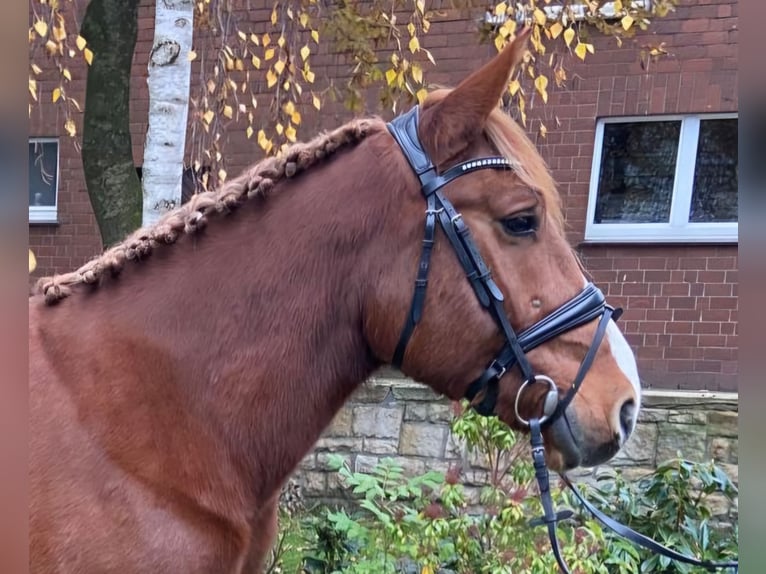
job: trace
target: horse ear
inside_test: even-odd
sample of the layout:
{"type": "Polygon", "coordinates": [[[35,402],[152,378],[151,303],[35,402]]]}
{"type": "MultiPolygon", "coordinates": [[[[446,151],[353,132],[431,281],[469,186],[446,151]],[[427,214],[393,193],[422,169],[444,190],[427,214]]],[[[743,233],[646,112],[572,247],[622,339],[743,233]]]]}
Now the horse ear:
{"type": "Polygon", "coordinates": [[[482,133],[486,120],[491,112],[498,104],[508,84],[510,74],[514,66],[522,59],[532,27],[525,27],[497,56],[465,79],[442,99],[429,106],[427,102],[421,112],[419,135],[434,164],[439,165],[461,152],[482,133]]]}

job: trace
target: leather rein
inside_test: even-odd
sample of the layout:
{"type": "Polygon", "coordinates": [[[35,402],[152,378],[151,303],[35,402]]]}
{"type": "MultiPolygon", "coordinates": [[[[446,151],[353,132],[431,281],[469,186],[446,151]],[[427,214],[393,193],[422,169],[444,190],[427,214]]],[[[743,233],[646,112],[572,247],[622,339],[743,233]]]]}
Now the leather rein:
{"type": "MultiPolygon", "coordinates": [[[[602,291],[589,282],[579,294],[533,325],[517,334],[510,324],[503,307],[504,296],[492,277],[461,215],[441,191],[444,186],[461,176],[483,169],[513,170],[511,163],[503,156],[489,156],[463,162],[439,173],[420,142],[418,134],[419,105],[389,122],[387,126],[419,180],[426,203],[424,237],[411,306],[392,359],[392,365],[401,370],[407,345],[423,313],[431,255],[435,239],[437,221],[450,243],[481,305],[492,317],[505,339],[503,346],[481,375],[469,385],[465,396],[480,415],[491,416],[495,410],[501,377],[517,365],[523,378],[515,399],[515,415],[520,423],[529,427],[533,464],[545,515],[530,522],[532,526],[546,525],[553,552],[561,571],[570,574],[561,554],[555,530],[558,522],[574,516],[571,510],[555,511],[551,497],[549,473],[545,462],[542,429],[561,417],[579,389],[594,360],[610,320],[617,320],[623,311],[607,305],[602,291]],[[568,391],[560,398],[558,386],[550,377],[535,373],[525,353],[563,333],[600,318],[591,344],[568,391]],[[548,387],[540,417],[525,419],[519,414],[519,400],[525,390],[535,384],[544,384],[548,387]]],[[[664,546],[605,515],[584,499],[568,478],[562,474],[563,480],[589,512],[603,524],[634,543],[674,560],[700,566],[712,571],[717,568],[738,568],[738,561],[715,563],[690,558],[664,546]]]]}

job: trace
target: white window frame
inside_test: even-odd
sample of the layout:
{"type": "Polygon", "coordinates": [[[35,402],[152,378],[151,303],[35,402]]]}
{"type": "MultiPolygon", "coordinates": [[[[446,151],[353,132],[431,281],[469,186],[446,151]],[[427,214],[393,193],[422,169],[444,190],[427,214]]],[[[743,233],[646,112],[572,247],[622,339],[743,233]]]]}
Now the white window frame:
{"type": "Polygon", "coordinates": [[[60,142],[59,138],[53,137],[30,137],[27,144],[42,143],[56,143],[56,171],[55,204],[52,206],[37,206],[29,205],[28,223],[33,224],[47,224],[58,223],[58,195],[60,184],[60,142]]]}
{"type": "Polygon", "coordinates": [[[702,114],[635,116],[601,118],[597,121],[584,238],[586,243],[738,243],[738,222],[689,222],[689,211],[691,203],[700,125],[701,120],[724,119],[738,119],[738,113],[712,113],[702,114]],[[669,223],[594,223],[601,164],[604,126],[612,123],[657,122],[660,121],[681,121],[681,126],[674,178],[669,223]]]}

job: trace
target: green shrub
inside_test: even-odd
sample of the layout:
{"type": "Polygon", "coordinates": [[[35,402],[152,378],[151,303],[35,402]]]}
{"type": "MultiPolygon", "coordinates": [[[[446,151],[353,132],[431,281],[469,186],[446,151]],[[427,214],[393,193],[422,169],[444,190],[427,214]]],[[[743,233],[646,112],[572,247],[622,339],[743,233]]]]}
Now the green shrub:
{"type": "MultiPolygon", "coordinates": [[[[534,483],[534,473],[527,452],[526,441],[518,441],[515,433],[496,418],[478,416],[474,411],[464,410],[453,420],[452,431],[488,467],[489,483],[482,489],[478,506],[470,505],[457,467],[446,473],[431,472],[411,478],[391,459],[384,459],[368,473],[353,472],[339,455],[330,460],[357,505],[349,509],[324,509],[290,519],[285,528],[296,529],[291,550],[275,561],[273,572],[380,574],[485,574],[551,573],[558,572],[544,527],[530,528],[528,521],[543,514],[534,483]]],[[[618,471],[600,479],[594,487],[579,487],[603,511],[638,531],[688,555],[714,560],[729,560],[737,555],[738,533],[736,524],[727,529],[714,525],[710,496],[716,493],[730,501],[737,497],[737,490],[725,473],[713,463],[696,463],[677,458],[662,465],[656,471],[636,481],[627,482],[618,471]]],[[[558,537],[564,558],[574,574],[623,574],[643,572],[678,573],[705,572],[684,564],[672,563],[608,532],[583,509],[573,519],[559,524],[558,537]]],[[[573,496],[552,480],[552,493],[555,506],[581,510],[573,496]]]]}

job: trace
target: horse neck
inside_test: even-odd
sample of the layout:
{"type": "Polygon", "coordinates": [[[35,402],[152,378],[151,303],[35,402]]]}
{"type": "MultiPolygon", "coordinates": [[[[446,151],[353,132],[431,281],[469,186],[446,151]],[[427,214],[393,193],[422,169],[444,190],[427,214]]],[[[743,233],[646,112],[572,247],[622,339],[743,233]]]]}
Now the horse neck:
{"type": "Polygon", "coordinates": [[[349,395],[379,364],[368,348],[362,330],[365,287],[386,263],[386,228],[392,229],[395,189],[384,187],[364,143],[293,181],[282,182],[269,198],[244,203],[235,214],[212,220],[201,237],[186,237],[183,244],[157,253],[130,273],[112,301],[110,318],[126,332],[138,332],[173,360],[174,375],[156,385],[176,385],[192,415],[207,422],[245,482],[252,484],[256,501],[273,492],[305,455],[349,395]]]}

